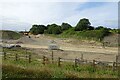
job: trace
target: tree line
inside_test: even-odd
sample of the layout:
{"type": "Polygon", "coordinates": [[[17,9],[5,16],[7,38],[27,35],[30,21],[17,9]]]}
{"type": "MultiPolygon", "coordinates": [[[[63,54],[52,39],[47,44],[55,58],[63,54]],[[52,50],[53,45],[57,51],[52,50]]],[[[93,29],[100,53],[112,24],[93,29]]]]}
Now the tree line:
{"type": "Polygon", "coordinates": [[[33,27],[30,29],[30,33],[34,34],[34,35],[46,33],[51,34],[59,34],[66,30],[68,30],[68,29],[73,27],[69,24],[67,23],[66,23],[62,23],[62,25],[61,26],[56,24],[46,25],[48,26],[43,25],[39,25],[35,24],[31,26],[33,27]]]}
{"type": "Polygon", "coordinates": [[[35,35],[40,34],[55,34],[55,35],[59,34],[66,33],[65,35],[69,33],[71,34],[72,33],[78,34],[78,36],[81,35],[81,34],[87,36],[85,37],[89,37],[92,36],[100,39],[104,37],[105,36],[109,35],[111,33],[120,33],[120,29],[113,29],[102,26],[98,26],[98,27],[91,26],[91,24],[89,20],[90,19],[82,18],[84,19],[80,19],[76,26],[74,26],[74,27],[67,23],[62,23],[61,25],[53,24],[48,24],[47,26],[43,25],[40,25],[36,24],[32,25],[32,29],[31,27],[30,32],[31,33],[35,35]],[[95,36],[96,35],[98,36],[95,36]]]}

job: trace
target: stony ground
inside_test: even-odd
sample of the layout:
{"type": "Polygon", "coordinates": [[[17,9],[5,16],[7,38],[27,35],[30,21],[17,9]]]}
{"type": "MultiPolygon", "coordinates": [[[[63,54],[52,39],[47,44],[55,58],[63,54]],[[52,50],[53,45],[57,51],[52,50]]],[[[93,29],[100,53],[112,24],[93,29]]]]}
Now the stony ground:
{"type": "Polygon", "coordinates": [[[60,46],[60,49],[64,50],[62,51],[54,51],[54,55],[56,58],[59,57],[70,59],[80,58],[82,53],[84,57],[84,59],[92,60],[95,59],[95,60],[110,61],[115,61],[116,59],[116,55],[118,55],[118,48],[116,47],[108,47],[102,48],[101,43],[98,43],[94,41],[79,40],[73,39],[67,39],[55,38],[43,35],[40,35],[40,36],[36,38],[35,36],[31,35],[31,38],[25,37],[20,38],[22,39],[17,40],[7,41],[6,45],[7,44],[13,44],[17,43],[21,45],[23,47],[25,47],[33,49],[34,53],[37,53],[38,55],[42,55],[44,54],[48,56],[52,55],[50,54],[52,53],[48,50],[48,45],[50,45],[53,40],[55,41],[58,46],[60,46]]]}

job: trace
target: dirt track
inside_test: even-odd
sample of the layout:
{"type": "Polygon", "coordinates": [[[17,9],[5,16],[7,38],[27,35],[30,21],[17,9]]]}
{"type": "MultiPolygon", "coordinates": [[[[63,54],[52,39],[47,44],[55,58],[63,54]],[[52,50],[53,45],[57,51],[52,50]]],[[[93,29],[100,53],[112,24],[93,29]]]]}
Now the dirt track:
{"type": "MultiPolygon", "coordinates": [[[[41,35],[39,38],[35,38],[35,36],[31,36],[31,38],[25,37],[22,38],[16,41],[9,41],[9,43],[23,42],[19,44],[23,47],[24,47],[36,49],[38,51],[34,51],[39,54],[40,54],[39,52],[41,51],[38,49],[42,48],[47,49],[49,44],[50,44],[50,40],[54,40],[56,43],[57,44],[61,47],[59,48],[63,50],[63,52],[56,52],[57,56],[63,57],[66,58],[71,58],[73,59],[77,57],[80,58],[82,52],[84,54],[84,58],[87,59],[91,60],[94,59],[106,61],[115,61],[115,57],[118,53],[118,48],[116,47],[110,47],[102,48],[99,43],[94,43],[90,45],[90,43],[87,43],[86,45],[86,41],[84,45],[84,43],[79,41],[74,41],[73,39],[74,43],[74,45],[71,41],[73,40],[69,39],[61,39],[45,36],[41,35]]],[[[48,55],[50,55],[49,53],[48,55]]]]}
{"type": "Polygon", "coordinates": [[[91,52],[101,53],[114,54],[118,55],[117,54],[118,52],[118,48],[116,47],[108,47],[102,48],[102,47],[99,43],[99,45],[94,43],[94,45],[92,44],[93,45],[88,44],[84,45],[79,43],[78,45],[78,43],[74,44],[72,44],[69,42],[70,43],[66,42],[71,40],[69,39],[63,40],[56,38],[54,38],[46,36],[40,36],[40,38],[35,38],[35,36],[31,36],[31,39],[27,39],[26,41],[24,40],[20,40],[23,41],[23,44],[20,44],[24,47],[35,48],[48,48],[48,45],[51,43],[48,41],[54,40],[56,43],[57,44],[61,47],[59,48],[63,50],[78,51],[91,52]]]}

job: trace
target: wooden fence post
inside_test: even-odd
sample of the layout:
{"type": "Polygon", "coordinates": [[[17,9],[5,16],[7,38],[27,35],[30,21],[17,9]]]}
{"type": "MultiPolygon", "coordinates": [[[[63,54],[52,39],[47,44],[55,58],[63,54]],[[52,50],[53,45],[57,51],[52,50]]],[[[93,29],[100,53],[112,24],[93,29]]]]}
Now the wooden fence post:
{"type": "Polygon", "coordinates": [[[61,58],[59,56],[58,61],[58,67],[62,66],[61,65],[61,58]]]}
{"type": "Polygon", "coordinates": [[[45,65],[45,56],[43,56],[43,65],[45,65]]]}
{"type": "Polygon", "coordinates": [[[93,60],[93,73],[95,70],[95,60],[93,60]]]}
{"type": "Polygon", "coordinates": [[[28,55],[26,53],[25,57],[26,61],[28,60],[27,57],[28,55]]]}
{"type": "Polygon", "coordinates": [[[105,48],[105,42],[102,42],[102,47],[105,48]]]}
{"type": "Polygon", "coordinates": [[[26,53],[25,57],[27,61],[29,57],[27,53],[27,48],[25,48],[25,55],[26,53]]]}
{"type": "Polygon", "coordinates": [[[118,63],[118,62],[116,62],[116,70],[118,70],[118,66],[119,68],[118,63]]]}
{"type": "Polygon", "coordinates": [[[79,59],[75,59],[75,67],[77,67],[77,60],[79,59]]]}
{"type": "Polygon", "coordinates": [[[115,69],[115,62],[113,62],[113,72],[115,69]]]}
{"type": "Polygon", "coordinates": [[[116,54],[116,68],[118,65],[118,56],[116,54]]]}
{"type": "Polygon", "coordinates": [[[4,56],[4,60],[6,60],[6,52],[3,52],[4,56]]]}
{"type": "Polygon", "coordinates": [[[53,56],[53,50],[52,52],[52,56],[51,54],[52,58],[52,64],[54,59],[53,56]]]}
{"type": "Polygon", "coordinates": [[[18,61],[18,54],[16,52],[15,57],[15,61],[18,61]]]}
{"type": "Polygon", "coordinates": [[[29,54],[29,63],[31,63],[31,54],[29,54]]]}
{"type": "Polygon", "coordinates": [[[48,64],[49,64],[49,60],[46,56],[45,58],[45,63],[48,64]]]}

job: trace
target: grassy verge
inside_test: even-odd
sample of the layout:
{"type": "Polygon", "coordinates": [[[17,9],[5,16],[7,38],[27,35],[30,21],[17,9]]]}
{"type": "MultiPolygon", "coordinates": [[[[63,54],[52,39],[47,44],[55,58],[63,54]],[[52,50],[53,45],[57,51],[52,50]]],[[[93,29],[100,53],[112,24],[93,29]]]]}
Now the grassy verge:
{"type": "Polygon", "coordinates": [[[1,38],[4,39],[11,39],[15,40],[20,38],[22,35],[14,31],[4,30],[0,30],[0,34],[2,34],[1,38]]]}
{"type": "MultiPolygon", "coordinates": [[[[82,65],[84,64],[79,65],[76,67],[75,67],[73,62],[66,62],[64,61],[62,62],[60,67],[58,67],[58,65],[57,61],[53,63],[50,62],[52,61],[48,61],[45,65],[42,64],[42,60],[40,61],[37,60],[37,57],[35,57],[36,55],[31,53],[34,57],[32,57],[32,62],[30,63],[29,64],[28,60],[24,59],[20,59],[17,61],[16,61],[13,59],[7,58],[6,60],[2,60],[2,70],[3,72],[2,77],[5,78],[43,78],[41,79],[48,78],[117,78],[117,73],[118,75],[117,71],[113,71],[112,68],[106,67],[105,68],[98,66],[97,65],[95,70],[91,65],[92,64],[88,65],[90,64],[86,64],[82,65]]],[[[19,51],[19,54],[23,54],[24,50],[20,49],[21,53],[19,51]]],[[[5,49],[7,50],[5,51],[12,51],[12,50],[5,49]]],[[[15,52],[17,51],[13,51],[13,54],[15,52]]],[[[17,53],[19,50],[18,48],[18,50],[17,53]]]]}
{"type": "Polygon", "coordinates": [[[117,76],[117,72],[112,72],[114,71],[110,70],[105,69],[107,70],[97,69],[97,70],[93,72],[93,68],[90,66],[85,66],[81,65],[77,67],[74,67],[74,66],[67,63],[62,63],[65,64],[60,67],[57,66],[57,64],[49,64],[43,65],[41,62],[33,61],[30,63],[23,61],[24,60],[19,61],[15,62],[17,61],[13,61],[7,60],[8,61],[3,61],[2,67],[3,73],[3,78],[19,78],[17,77],[22,78],[116,78],[117,76]]]}

